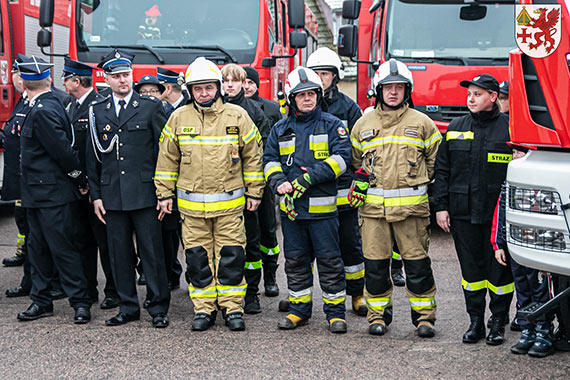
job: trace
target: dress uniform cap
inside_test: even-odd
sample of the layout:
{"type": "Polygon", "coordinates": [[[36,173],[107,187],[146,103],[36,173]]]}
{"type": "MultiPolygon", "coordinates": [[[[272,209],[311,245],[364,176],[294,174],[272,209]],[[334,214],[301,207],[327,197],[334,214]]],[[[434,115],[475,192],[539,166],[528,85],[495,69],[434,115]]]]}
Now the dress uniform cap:
{"type": "Polygon", "coordinates": [[[159,82],[159,81],[155,76],[149,75],[145,75],[140,79],[134,87],[135,92],[136,90],[138,93],[141,87],[141,86],[145,84],[149,84],[156,85],[161,93],[165,91],[165,86],[159,82]]]}
{"type": "Polygon", "coordinates": [[[481,74],[470,80],[464,80],[460,82],[460,86],[468,88],[471,84],[488,90],[493,91],[499,93],[499,84],[497,80],[493,76],[489,74],[481,74]]]}
{"type": "Polygon", "coordinates": [[[102,59],[102,60],[98,65],[98,67],[103,69],[107,73],[113,74],[118,73],[128,72],[132,71],[132,61],[134,56],[124,52],[124,51],[118,49],[114,49],[114,50],[102,59]]]}
{"type": "Polygon", "coordinates": [[[499,92],[500,92],[508,96],[509,94],[509,83],[508,81],[504,81],[500,83],[499,88],[499,92]]]}
{"type": "Polygon", "coordinates": [[[53,64],[47,62],[40,58],[36,58],[34,55],[30,57],[23,57],[23,61],[18,64],[18,68],[20,72],[21,78],[25,80],[40,80],[46,78],[50,75],[50,70],[53,64]]]}
{"type": "Polygon", "coordinates": [[[19,71],[18,66],[20,63],[24,61],[24,59],[27,59],[27,57],[23,55],[18,53],[16,58],[14,62],[12,67],[11,72],[14,73],[19,71]]]}
{"type": "Polygon", "coordinates": [[[158,80],[162,83],[177,83],[179,76],[179,74],[171,70],[160,67],[157,67],[157,76],[158,80]]]}
{"type": "Polygon", "coordinates": [[[62,78],[68,78],[74,76],[92,76],[92,73],[95,68],[81,62],[73,60],[67,57],[65,57],[63,73],[62,78]]]}

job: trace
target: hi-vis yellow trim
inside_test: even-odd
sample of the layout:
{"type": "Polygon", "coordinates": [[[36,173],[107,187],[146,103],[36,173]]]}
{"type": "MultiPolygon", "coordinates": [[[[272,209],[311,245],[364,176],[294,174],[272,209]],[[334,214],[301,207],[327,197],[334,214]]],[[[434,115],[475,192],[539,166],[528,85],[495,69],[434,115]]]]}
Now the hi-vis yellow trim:
{"type": "Polygon", "coordinates": [[[487,280],[484,280],[471,283],[462,278],[462,286],[465,290],[472,291],[476,291],[488,288],[488,289],[498,295],[503,295],[514,292],[514,283],[510,283],[505,285],[500,286],[496,286],[491,283],[487,280]]]}
{"type": "Polygon", "coordinates": [[[238,136],[231,135],[227,136],[178,136],[179,146],[188,145],[222,145],[239,144],[238,136]]]}
{"type": "Polygon", "coordinates": [[[255,138],[259,133],[255,124],[253,124],[251,129],[250,130],[243,138],[243,142],[246,144],[247,144],[255,138]]]}
{"type": "Polygon", "coordinates": [[[241,197],[234,199],[226,201],[210,202],[196,202],[182,199],[178,198],[177,202],[179,207],[190,211],[209,212],[224,210],[227,210],[239,207],[245,205],[245,196],[241,196],[241,197]]]}
{"type": "Polygon", "coordinates": [[[268,180],[271,175],[277,172],[283,172],[282,168],[280,163],[276,162],[270,162],[265,165],[264,170],[264,174],[266,181],[268,180]]]}
{"type": "Polygon", "coordinates": [[[413,310],[427,310],[432,309],[436,307],[436,302],[434,297],[429,297],[427,298],[409,298],[410,305],[413,310]]]}
{"type": "Polygon", "coordinates": [[[216,298],[217,296],[216,286],[209,287],[205,288],[196,288],[194,287],[190,284],[188,287],[190,297],[193,298],[216,298]]]}
{"type": "Polygon", "coordinates": [[[507,163],[511,161],[512,159],[512,154],[491,153],[488,153],[488,162],[495,163],[507,163]]]}
{"type": "Polygon", "coordinates": [[[487,287],[487,280],[485,280],[474,282],[467,282],[463,277],[462,280],[462,286],[465,290],[472,291],[477,291],[488,288],[487,287]]]}
{"type": "Polygon", "coordinates": [[[164,180],[177,181],[178,179],[178,174],[177,172],[159,171],[155,171],[155,173],[154,178],[157,179],[164,180]]]}
{"type": "Polygon", "coordinates": [[[331,156],[333,157],[329,157],[324,160],[325,164],[326,163],[330,166],[334,173],[336,178],[340,177],[340,176],[346,169],[346,165],[341,157],[336,155],[331,156]]]}
{"type": "Polygon", "coordinates": [[[403,197],[395,198],[384,198],[384,206],[387,207],[409,206],[413,205],[417,205],[428,202],[428,194],[418,196],[403,197]]]}
{"type": "Polygon", "coordinates": [[[217,285],[217,289],[218,295],[219,297],[226,296],[224,297],[239,296],[245,296],[247,285],[240,286],[240,285],[236,286],[226,285],[217,285]]]}
{"type": "Polygon", "coordinates": [[[306,303],[311,302],[312,298],[312,288],[307,288],[300,291],[295,291],[289,290],[289,295],[288,300],[292,303],[306,303]]]}
{"type": "Polygon", "coordinates": [[[386,136],[374,138],[360,142],[355,138],[351,138],[351,142],[353,147],[361,151],[372,148],[384,145],[390,144],[405,145],[409,145],[424,148],[428,147],[432,145],[441,139],[441,135],[438,131],[428,138],[430,139],[424,140],[419,138],[415,138],[406,136],[386,136]]]}
{"type": "Polygon", "coordinates": [[[366,303],[369,309],[372,310],[383,310],[391,306],[392,306],[392,299],[390,298],[366,298],[366,303]]]}
{"type": "Polygon", "coordinates": [[[289,145],[281,144],[279,145],[279,149],[280,155],[288,155],[294,153],[295,149],[295,147],[294,143],[289,145]]]}
{"type": "Polygon", "coordinates": [[[169,139],[173,140],[173,136],[171,128],[167,125],[165,125],[162,131],[161,136],[163,135],[168,137],[169,139]]]}
{"type": "Polygon", "coordinates": [[[461,131],[448,131],[446,134],[446,141],[453,140],[473,140],[474,138],[474,133],[471,131],[459,132],[461,131]]]}
{"type": "Polygon", "coordinates": [[[264,176],[263,172],[243,172],[243,177],[244,181],[262,181],[264,180],[264,176]]]}

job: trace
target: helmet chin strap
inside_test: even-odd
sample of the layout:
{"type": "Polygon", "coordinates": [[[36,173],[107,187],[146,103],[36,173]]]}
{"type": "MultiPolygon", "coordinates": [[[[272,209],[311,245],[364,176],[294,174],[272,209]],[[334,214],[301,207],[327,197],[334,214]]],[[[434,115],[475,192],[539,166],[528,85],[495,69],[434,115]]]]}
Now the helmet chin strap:
{"type": "Polygon", "coordinates": [[[217,83],[218,88],[214,97],[210,100],[206,102],[202,103],[199,102],[191,96],[192,89],[192,85],[186,86],[190,88],[187,90],[190,99],[200,106],[203,107],[207,108],[212,106],[217,100],[221,95],[220,89],[220,85],[217,83]]]}
{"type": "Polygon", "coordinates": [[[382,85],[377,86],[376,91],[376,95],[375,108],[380,102],[380,104],[385,105],[395,110],[401,108],[404,104],[412,102],[411,101],[411,94],[410,85],[406,83],[406,87],[403,101],[397,105],[395,106],[388,105],[384,100],[383,98],[382,85]]]}

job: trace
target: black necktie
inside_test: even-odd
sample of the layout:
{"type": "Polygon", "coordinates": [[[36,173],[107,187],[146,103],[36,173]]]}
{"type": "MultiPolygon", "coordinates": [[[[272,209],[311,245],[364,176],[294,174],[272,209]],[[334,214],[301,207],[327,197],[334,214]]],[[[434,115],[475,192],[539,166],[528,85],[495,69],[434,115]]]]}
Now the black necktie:
{"type": "Polygon", "coordinates": [[[119,109],[118,119],[120,120],[124,110],[124,107],[126,103],[124,99],[120,99],[118,102],[120,108],[119,109]]]}

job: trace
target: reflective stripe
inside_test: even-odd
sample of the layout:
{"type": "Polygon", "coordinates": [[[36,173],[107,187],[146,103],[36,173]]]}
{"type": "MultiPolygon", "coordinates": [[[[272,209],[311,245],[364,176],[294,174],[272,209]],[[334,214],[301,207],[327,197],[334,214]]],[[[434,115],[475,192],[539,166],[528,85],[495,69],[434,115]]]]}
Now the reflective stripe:
{"type": "Polygon", "coordinates": [[[281,165],[279,162],[269,162],[265,165],[264,170],[264,175],[266,180],[268,180],[270,176],[274,173],[279,172],[283,172],[281,165]]]}
{"type": "MultiPolygon", "coordinates": [[[[360,150],[364,150],[384,145],[392,144],[401,145],[410,145],[422,148],[425,148],[430,140],[425,141],[419,138],[415,138],[404,136],[387,136],[383,137],[379,137],[364,141],[362,143],[354,142],[353,141],[353,146],[360,150]]],[[[430,145],[434,143],[431,141],[430,145]]]]}
{"type": "Polygon", "coordinates": [[[224,296],[228,297],[231,296],[245,296],[247,285],[239,286],[217,285],[218,296],[224,296]]]}
{"type": "Polygon", "coordinates": [[[264,180],[264,176],[263,172],[243,172],[243,177],[244,181],[262,181],[264,180]]]}
{"type": "Polygon", "coordinates": [[[284,197],[282,195],[279,200],[279,207],[281,211],[286,212],[286,206],[284,201],[284,197]]]}
{"type": "Polygon", "coordinates": [[[427,186],[420,186],[412,188],[406,188],[383,190],[384,196],[386,198],[397,198],[402,197],[417,196],[427,194],[427,186]]]}
{"type": "Polygon", "coordinates": [[[306,303],[311,301],[312,299],[312,287],[297,291],[293,291],[289,289],[289,296],[288,298],[291,303],[306,303]]]}
{"type": "Polygon", "coordinates": [[[515,292],[514,291],[514,282],[501,286],[496,286],[491,283],[487,280],[487,285],[489,290],[498,295],[503,295],[511,293],[515,292]]]}
{"type": "Polygon", "coordinates": [[[344,160],[341,156],[337,155],[332,155],[324,160],[331,168],[335,174],[336,178],[340,177],[340,175],[346,171],[346,164],[344,160]]]}
{"type": "Polygon", "coordinates": [[[257,270],[262,268],[262,261],[260,258],[260,260],[253,262],[245,262],[245,269],[248,270],[257,270]]]}
{"type": "Polygon", "coordinates": [[[428,195],[427,195],[396,198],[385,199],[384,203],[385,207],[391,207],[406,206],[417,205],[428,202],[428,195]]]}
{"type": "Polygon", "coordinates": [[[365,199],[365,203],[383,205],[384,203],[384,188],[369,187],[367,191],[367,194],[365,199]]]}
{"type": "Polygon", "coordinates": [[[337,206],[346,205],[348,205],[349,204],[347,196],[348,196],[349,189],[342,189],[338,190],[336,201],[337,206]]]}
{"type": "Polygon", "coordinates": [[[162,131],[163,134],[168,137],[172,140],[173,140],[173,136],[174,137],[171,129],[169,125],[165,125],[162,131]]]}
{"type": "Polygon", "coordinates": [[[335,294],[323,292],[322,294],[322,298],[325,304],[340,304],[345,302],[346,298],[346,291],[344,290],[335,294]]]}
{"type": "Polygon", "coordinates": [[[410,305],[413,310],[419,310],[432,309],[436,307],[436,302],[434,297],[430,297],[428,298],[409,298],[410,305]]]}
{"type": "Polygon", "coordinates": [[[462,279],[462,286],[465,290],[470,291],[477,291],[488,288],[487,287],[487,280],[485,280],[469,283],[471,282],[467,282],[463,277],[462,279]]]}
{"type": "Polygon", "coordinates": [[[336,211],[336,196],[330,196],[328,197],[310,197],[309,202],[308,213],[328,213],[336,211]]]}
{"type": "Polygon", "coordinates": [[[177,190],[178,206],[185,209],[193,211],[209,212],[222,210],[226,210],[239,207],[245,204],[245,188],[241,188],[228,193],[205,194],[199,193],[187,193],[182,190],[177,190]]]}
{"type": "Polygon", "coordinates": [[[270,256],[277,255],[280,253],[280,249],[279,245],[275,245],[277,246],[270,248],[263,246],[265,245],[260,244],[260,248],[261,252],[270,256]]]}
{"type": "Polygon", "coordinates": [[[392,253],[392,259],[398,260],[402,260],[401,255],[398,253],[394,251],[392,253]]]}
{"type": "Polygon", "coordinates": [[[154,178],[157,179],[167,180],[176,181],[178,180],[178,174],[177,172],[159,171],[155,171],[154,178]]]}
{"type": "Polygon", "coordinates": [[[215,298],[217,297],[217,293],[216,286],[214,286],[206,288],[196,288],[194,287],[190,284],[188,287],[190,297],[193,298],[215,298]]]}
{"type": "Polygon", "coordinates": [[[179,144],[180,146],[187,145],[220,145],[239,144],[238,136],[233,135],[225,136],[185,136],[180,135],[178,138],[179,144]]]}
{"type": "Polygon", "coordinates": [[[295,138],[290,139],[292,140],[284,141],[279,141],[279,149],[280,155],[288,155],[294,153],[295,149],[295,138]]]}
{"type": "Polygon", "coordinates": [[[357,149],[360,150],[362,150],[359,142],[357,138],[353,137],[350,138],[352,146],[357,149]]]}
{"type": "Polygon", "coordinates": [[[327,153],[329,149],[328,142],[328,135],[324,134],[325,135],[310,135],[309,138],[309,149],[315,151],[327,151],[327,153]]]}
{"type": "Polygon", "coordinates": [[[369,309],[372,310],[383,310],[387,308],[388,307],[392,306],[392,299],[390,298],[366,298],[366,303],[369,309]]]}
{"type": "Polygon", "coordinates": [[[17,236],[17,244],[24,244],[25,242],[25,237],[27,237],[23,234],[18,233],[17,236]]]}
{"type": "Polygon", "coordinates": [[[427,148],[431,146],[437,142],[441,140],[442,140],[442,136],[440,132],[438,131],[436,131],[429,139],[425,141],[425,147],[427,148]]]}
{"type": "Polygon", "coordinates": [[[413,188],[409,188],[391,189],[387,190],[380,188],[368,188],[365,203],[383,205],[386,207],[391,207],[415,205],[421,204],[428,201],[427,186],[421,186],[413,188]]]}
{"type": "Polygon", "coordinates": [[[448,131],[446,134],[446,141],[453,140],[473,140],[474,138],[474,133],[471,131],[459,132],[461,131],[448,131]]]}
{"type": "Polygon", "coordinates": [[[345,266],[345,279],[348,280],[356,280],[364,277],[365,271],[364,273],[365,267],[364,263],[361,263],[356,265],[350,266],[345,266]]]}
{"type": "Polygon", "coordinates": [[[512,154],[491,153],[488,153],[488,162],[497,163],[507,163],[511,161],[512,159],[512,154]]]}
{"type": "Polygon", "coordinates": [[[253,124],[251,129],[250,130],[243,138],[243,142],[246,144],[247,144],[255,138],[258,133],[257,128],[255,124],[253,124]]]}

